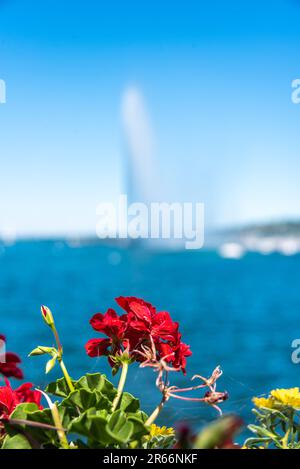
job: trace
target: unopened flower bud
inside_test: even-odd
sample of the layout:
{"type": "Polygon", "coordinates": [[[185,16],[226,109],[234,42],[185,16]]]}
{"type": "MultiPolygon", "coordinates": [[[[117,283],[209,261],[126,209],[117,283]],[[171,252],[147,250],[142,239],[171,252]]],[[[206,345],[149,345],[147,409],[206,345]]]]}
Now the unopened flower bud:
{"type": "Polygon", "coordinates": [[[54,326],[54,319],[51,310],[46,306],[41,306],[41,310],[43,318],[47,325],[51,327],[54,326]]]}
{"type": "Polygon", "coordinates": [[[45,372],[47,374],[53,369],[56,363],[56,361],[57,357],[55,355],[52,359],[47,362],[45,372]]]}
{"type": "Polygon", "coordinates": [[[48,354],[54,356],[52,355],[56,354],[56,350],[54,347],[50,347],[38,346],[38,347],[31,351],[32,352],[28,355],[30,356],[34,356],[48,354]]]}

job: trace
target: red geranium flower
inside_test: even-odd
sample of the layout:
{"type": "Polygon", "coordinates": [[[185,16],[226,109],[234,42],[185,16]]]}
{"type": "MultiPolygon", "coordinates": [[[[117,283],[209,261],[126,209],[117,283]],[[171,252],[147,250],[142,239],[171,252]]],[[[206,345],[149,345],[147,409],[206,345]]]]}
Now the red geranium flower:
{"type": "Polygon", "coordinates": [[[181,335],[180,338],[176,345],[173,349],[174,353],[174,359],[172,360],[172,364],[174,368],[178,368],[182,370],[185,375],[186,371],[186,358],[192,355],[192,353],[189,346],[181,341],[181,335]]]}
{"type": "Polygon", "coordinates": [[[133,329],[138,331],[147,333],[154,339],[175,340],[178,329],[178,322],[173,322],[168,312],[157,312],[155,307],[141,299],[133,297],[120,297],[115,300],[121,307],[127,311],[128,330],[133,329]]]}
{"type": "Polygon", "coordinates": [[[0,388],[0,419],[7,419],[19,403],[19,400],[16,394],[9,385],[1,387],[0,388]]]}
{"type": "Polygon", "coordinates": [[[156,314],[153,319],[152,324],[151,330],[151,334],[154,339],[161,339],[171,341],[175,339],[178,334],[178,330],[179,326],[178,322],[173,322],[171,318],[169,313],[163,311],[156,314]]]}
{"type": "Polygon", "coordinates": [[[152,317],[156,314],[156,308],[149,303],[141,299],[134,297],[122,297],[115,298],[118,305],[128,313],[133,312],[138,319],[145,321],[151,322],[152,317]]]}
{"type": "MultiPolygon", "coordinates": [[[[104,333],[108,338],[97,339],[97,338],[89,340],[86,345],[86,351],[89,356],[94,357],[105,355],[111,355],[113,356],[123,351],[123,347],[126,342],[124,335],[126,328],[126,322],[124,317],[118,317],[117,313],[112,309],[109,309],[104,315],[100,313],[95,314],[89,322],[96,331],[104,333]]],[[[110,361],[112,366],[114,364],[110,361]]]]}
{"type": "Polygon", "coordinates": [[[181,341],[181,334],[178,334],[176,341],[172,343],[168,342],[164,343],[160,342],[158,345],[159,353],[163,357],[165,361],[171,363],[174,368],[182,370],[185,375],[186,371],[186,358],[192,355],[190,347],[181,341]]]}
{"type": "Polygon", "coordinates": [[[95,314],[90,321],[90,323],[95,331],[101,332],[113,339],[121,339],[126,328],[126,321],[122,317],[118,317],[117,313],[112,309],[108,309],[104,315],[100,313],[95,314]]]}
{"type": "MultiPolygon", "coordinates": [[[[21,362],[19,356],[14,353],[8,352],[7,352],[2,356],[1,354],[0,369],[0,374],[1,374],[7,378],[12,377],[19,379],[23,379],[23,374],[22,370],[18,366],[21,362]]],[[[6,341],[5,336],[1,335],[0,336],[0,340],[4,342],[6,341]]]]}
{"type": "Polygon", "coordinates": [[[34,403],[38,406],[40,410],[43,408],[40,403],[41,401],[41,394],[40,392],[36,390],[32,390],[33,383],[25,383],[18,387],[15,391],[15,392],[21,404],[22,403],[34,403]]]}
{"type": "Polygon", "coordinates": [[[90,322],[93,328],[97,331],[104,334],[109,338],[92,339],[87,342],[86,346],[86,350],[89,356],[94,357],[103,355],[109,357],[110,364],[113,366],[114,362],[111,357],[122,353],[125,349],[130,355],[130,357],[140,362],[145,360],[145,347],[152,350],[155,349],[157,354],[156,360],[165,359],[177,369],[182,370],[185,374],[186,358],[192,354],[188,346],[181,341],[181,336],[179,333],[179,324],[173,321],[169,313],[165,311],[157,312],[156,308],[149,303],[141,299],[134,297],[117,297],[116,302],[127,312],[119,317],[114,310],[110,309],[103,315],[99,313],[93,316],[90,322]]]}
{"type": "Polygon", "coordinates": [[[108,355],[109,353],[109,348],[112,344],[112,340],[110,339],[103,339],[105,338],[100,339],[94,338],[96,339],[90,339],[87,343],[85,347],[88,355],[91,357],[98,357],[104,355],[108,355]]]}
{"type": "MultiPolygon", "coordinates": [[[[41,398],[41,394],[37,391],[32,390],[32,383],[25,383],[15,390],[12,389],[8,380],[6,380],[6,385],[1,387],[0,388],[0,420],[7,420],[18,405],[22,403],[35,403],[40,409],[44,408],[40,405],[41,398]]],[[[1,433],[1,423],[0,425],[0,435],[1,433]]]]}

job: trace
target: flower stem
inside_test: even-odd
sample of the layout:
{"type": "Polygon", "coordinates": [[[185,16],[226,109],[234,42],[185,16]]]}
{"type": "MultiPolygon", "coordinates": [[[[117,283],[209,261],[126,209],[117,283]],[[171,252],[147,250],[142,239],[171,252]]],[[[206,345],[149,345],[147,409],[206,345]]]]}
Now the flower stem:
{"type": "Polygon", "coordinates": [[[65,432],[62,425],[58,410],[56,404],[53,404],[52,408],[51,406],[51,411],[53,419],[55,425],[58,429],[57,432],[62,448],[66,449],[70,449],[69,448],[68,440],[67,440],[65,432]]]}
{"type": "Polygon", "coordinates": [[[73,385],[72,381],[65,365],[62,359],[63,358],[59,358],[58,360],[62,371],[65,379],[69,388],[69,389],[72,393],[75,389],[73,385]]]}
{"type": "Polygon", "coordinates": [[[167,400],[165,396],[163,395],[162,399],[159,405],[158,405],[150,416],[145,423],[145,426],[149,426],[154,423],[154,422],[160,413],[162,409],[163,408],[166,401],[167,400]]]}
{"type": "Polygon", "coordinates": [[[53,321],[53,325],[51,327],[57,345],[58,355],[58,361],[62,370],[64,376],[70,391],[74,391],[75,389],[72,383],[72,381],[65,365],[62,358],[63,354],[63,348],[60,340],[59,335],[54,322],[53,321]]]}
{"type": "Polygon", "coordinates": [[[66,435],[65,431],[62,424],[58,409],[55,403],[52,402],[48,395],[44,392],[40,390],[36,390],[38,391],[44,396],[49,406],[52,416],[53,421],[56,428],[57,434],[62,448],[65,449],[69,449],[69,444],[66,435]]]}
{"type": "Polygon", "coordinates": [[[118,385],[117,394],[114,399],[112,406],[112,411],[113,413],[116,409],[118,405],[123,392],[124,387],[126,380],[128,369],[128,363],[124,362],[123,361],[122,368],[119,384],[118,385]]]}
{"type": "Polygon", "coordinates": [[[53,326],[51,328],[56,341],[57,347],[59,354],[61,354],[62,356],[63,350],[58,333],[57,329],[56,328],[54,323],[53,326]]]}

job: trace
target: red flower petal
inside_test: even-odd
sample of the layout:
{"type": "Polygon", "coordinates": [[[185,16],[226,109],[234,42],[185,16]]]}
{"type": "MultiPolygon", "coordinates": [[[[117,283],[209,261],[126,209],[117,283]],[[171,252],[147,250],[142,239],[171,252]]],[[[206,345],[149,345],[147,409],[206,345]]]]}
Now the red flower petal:
{"type": "Polygon", "coordinates": [[[7,385],[0,388],[0,417],[3,418],[9,418],[9,417],[16,407],[18,405],[21,403],[33,403],[37,404],[40,409],[44,408],[40,405],[41,397],[41,393],[32,389],[32,383],[25,383],[15,390],[12,389],[9,382],[7,380],[7,385]]]}
{"type": "Polygon", "coordinates": [[[19,356],[13,353],[9,352],[7,352],[6,355],[6,363],[21,363],[21,360],[19,356]]]}
{"type": "Polygon", "coordinates": [[[177,322],[173,322],[171,318],[169,313],[164,311],[156,314],[153,320],[151,333],[154,337],[159,338],[170,341],[175,342],[178,335],[178,329],[179,325],[177,322]]]}
{"type": "Polygon", "coordinates": [[[86,344],[85,346],[87,354],[91,357],[96,357],[104,355],[108,355],[109,351],[108,352],[108,347],[112,344],[112,340],[110,339],[90,339],[86,344]]]}
{"type": "Polygon", "coordinates": [[[0,387],[0,416],[6,418],[8,418],[15,408],[19,403],[18,397],[17,397],[15,393],[10,386],[2,386],[4,387],[0,387]]]}
{"type": "Polygon", "coordinates": [[[181,369],[185,375],[186,373],[186,369],[185,371],[186,365],[186,358],[192,355],[192,353],[189,346],[186,344],[182,342],[180,342],[175,351],[175,358],[173,362],[173,366],[176,368],[181,368],[181,369]]]}
{"type": "Polygon", "coordinates": [[[156,313],[156,308],[154,307],[149,303],[139,298],[133,297],[122,297],[122,296],[115,299],[119,306],[123,309],[128,312],[133,311],[142,320],[145,313],[148,318],[149,315],[152,316],[156,313]],[[141,310],[140,307],[144,307],[141,310]]]}
{"type": "Polygon", "coordinates": [[[186,358],[191,355],[190,347],[181,342],[181,336],[179,333],[179,324],[173,321],[169,313],[165,311],[162,311],[157,313],[155,307],[141,299],[134,297],[121,297],[116,298],[117,304],[127,312],[119,317],[115,311],[110,309],[104,314],[99,313],[93,316],[90,322],[94,329],[107,335],[110,339],[92,339],[86,345],[87,353],[91,356],[107,355],[112,356],[121,353],[127,348],[132,357],[138,361],[145,361],[145,347],[151,348],[154,345],[157,351],[157,360],[163,358],[167,361],[174,367],[180,369],[185,373],[186,358]]]}
{"type": "Polygon", "coordinates": [[[40,409],[44,408],[40,405],[42,394],[38,391],[32,390],[33,383],[25,383],[15,390],[15,392],[20,402],[23,403],[28,402],[37,404],[37,405],[40,409]]]}
{"type": "Polygon", "coordinates": [[[116,312],[112,309],[108,309],[108,311],[104,315],[100,313],[95,314],[90,321],[90,323],[95,330],[103,333],[112,338],[116,337],[120,338],[125,328],[125,323],[118,316],[116,312]]]}
{"type": "Polygon", "coordinates": [[[170,344],[161,342],[157,344],[157,349],[159,353],[159,358],[162,359],[163,359],[168,362],[172,362],[174,360],[175,356],[174,350],[173,349],[170,344]]]}
{"type": "Polygon", "coordinates": [[[18,367],[18,365],[21,361],[19,357],[16,354],[9,352],[5,354],[5,361],[4,363],[0,363],[0,374],[1,374],[6,377],[13,377],[17,379],[23,379],[23,374],[22,370],[18,367]]]}

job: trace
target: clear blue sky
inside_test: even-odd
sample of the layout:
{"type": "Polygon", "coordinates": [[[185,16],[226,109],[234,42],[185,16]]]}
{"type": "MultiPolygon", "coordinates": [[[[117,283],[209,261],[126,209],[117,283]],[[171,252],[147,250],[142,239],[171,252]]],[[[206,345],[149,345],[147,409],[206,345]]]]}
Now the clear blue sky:
{"type": "Polygon", "coordinates": [[[0,79],[5,79],[7,87],[7,103],[0,106],[0,229],[15,229],[18,234],[93,233],[95,229],[95,208],[99,201],[112,201],[124,187],[124,148],[120,112],[122,94],[130,86],[138,87],[145,100],[155,136],[155,157],[160,184],[153,180],[153,199],[205,202],[208,222],[220,225],[300,216],[300,153],[299,149],[300,107],[291,102],[291,80],[300,77],[300,4],[297,0],[207,1],[98,1],[0,0],[0,79]]]}

